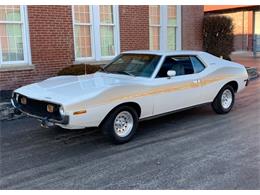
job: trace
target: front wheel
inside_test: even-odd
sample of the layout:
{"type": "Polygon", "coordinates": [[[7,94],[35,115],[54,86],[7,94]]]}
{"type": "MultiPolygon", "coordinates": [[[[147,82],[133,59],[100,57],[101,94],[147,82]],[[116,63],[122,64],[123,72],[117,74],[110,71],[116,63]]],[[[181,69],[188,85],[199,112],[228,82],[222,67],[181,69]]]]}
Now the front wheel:
{"type": "Polygon", "coordinates": [[[117,144],[121,144],[127,142],[132,139],[138,126],[138,115],[135,109],[132,108],[128,106],[124,106],[117,108],[109,114],[101,126],[101,128],[104,134],[113,142],[117,144]]]}
{"type": "Polygon", "coordinates": [[[229,112],[232,108],[234,104],[235,99],[235,95],[234,90],[231,86],[227,85],[222,88],[214,100],[212,104],[212,107],[215,112],[219,114],[225,114],[229,112]]]}

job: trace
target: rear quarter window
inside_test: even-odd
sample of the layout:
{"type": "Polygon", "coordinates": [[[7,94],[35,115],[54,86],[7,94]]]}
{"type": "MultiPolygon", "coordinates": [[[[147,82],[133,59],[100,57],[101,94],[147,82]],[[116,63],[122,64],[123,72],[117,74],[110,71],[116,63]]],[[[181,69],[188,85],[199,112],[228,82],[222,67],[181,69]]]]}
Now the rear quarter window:
{"type": "Polygon", "coordinates": [[[191,57],[190,58],[193,65],[194,71],[194,73],[198,73],[204,70],[205,68],[205,67],[202,63],[197,57],[193,56],[191,57]]]}

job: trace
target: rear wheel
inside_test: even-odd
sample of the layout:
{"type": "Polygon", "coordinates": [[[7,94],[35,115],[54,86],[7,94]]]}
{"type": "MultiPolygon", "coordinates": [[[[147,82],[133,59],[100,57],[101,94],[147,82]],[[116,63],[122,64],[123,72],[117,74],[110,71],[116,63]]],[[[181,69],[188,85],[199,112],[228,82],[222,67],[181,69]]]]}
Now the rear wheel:
{"type": "Polygon", "coordinates": [[[212,107],[215,112],[219,114],[225,114],[229,112],[232,109],[235,99],[234,89],[231,86],[227,85],[222,88],[214,100],[212,104],[212,107]]]}
{"type": "Polygon", "coordinates": [[[104,134],[113,142],[117,144],[119,144],[127,142],[132,139],[138,126],[138,115],[136,111],[136,110],[131,107],[127,106],[122,106],[118,108],[117,108],[108,115],[105,120],[101,126],[101,128],[104,134]]]}

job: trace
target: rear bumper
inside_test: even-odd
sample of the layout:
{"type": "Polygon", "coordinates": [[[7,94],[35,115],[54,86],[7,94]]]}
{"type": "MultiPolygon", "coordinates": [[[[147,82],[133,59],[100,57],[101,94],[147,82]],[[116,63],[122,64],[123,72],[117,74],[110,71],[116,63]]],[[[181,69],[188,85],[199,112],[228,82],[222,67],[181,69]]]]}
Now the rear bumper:
{"type": "Polygon", "coordinates": [[[20,112],[26,114],[26,115],[37,119],[41,121],[44,126],[49,126],[57,124],[65,125],[69,124],[69,116],[65,115],[62,116],[61,120],[58,120],[46,117],[43,117],[35,115],[32,114],[24,111],[21,107],[15,100],[11,99],[11,102],[13,106],[15,109],[15,113],[19,113],[20,112]]]}
{"type": "Polygon", "coordinates": [[[245,79],[244,82],[245,82],[245,86],[248,86],[249,82],[249,79],[245,79]]]}

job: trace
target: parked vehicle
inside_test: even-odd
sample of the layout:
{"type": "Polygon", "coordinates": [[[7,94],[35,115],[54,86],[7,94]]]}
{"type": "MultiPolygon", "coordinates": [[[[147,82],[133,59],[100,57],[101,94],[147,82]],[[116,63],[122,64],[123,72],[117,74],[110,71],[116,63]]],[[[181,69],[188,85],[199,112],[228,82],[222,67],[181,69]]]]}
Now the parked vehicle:
{"type": "Polygon", "coordinates": [[[207,53],[198,51],[129,51],[121,54],[115,58],[108,64],[99,71],[93,74],[78,76],[61,76],[50,78],[41,82],[28,85],[15,90],[11,101],[17,112],[22,112],[41,121],[42,125],[46,127],[54,125],[69,129],[76,129],[90,127],[100,127],[105,134],[115,143],[123,143],[129,141],[135,133],[138,126],[139,121],[174,112],[207,103],[211,103],[214,111],[219,114],[226,114],[232,109],[235,98],[235,93],[240,92],[248,83],[248,75],[244,66],[236,63],[224,60],[207,53]]]}

